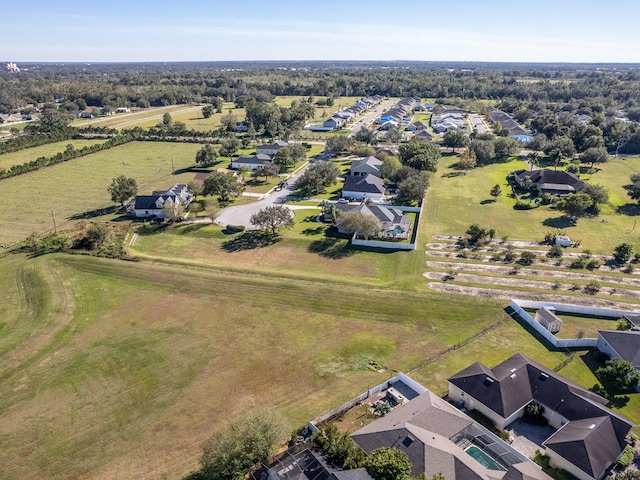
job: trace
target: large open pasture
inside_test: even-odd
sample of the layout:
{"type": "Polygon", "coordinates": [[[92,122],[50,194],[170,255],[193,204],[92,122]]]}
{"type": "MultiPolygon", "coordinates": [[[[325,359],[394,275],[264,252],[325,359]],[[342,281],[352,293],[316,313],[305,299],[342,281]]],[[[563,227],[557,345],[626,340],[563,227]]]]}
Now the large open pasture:
{"type": "Polygon", "coordinates": [[[9,478],[177,478],[196,467],[200,444],[226,420],[255,406],[268,405],[282,411],[295,426],[330,409],[390,375],[367,370],[366,365],[374,359],[396,370],[406,370],[438,351],[495,322],[503,313],[492,303],[454,303],[438,296],[403,295],[395,290],[243,274],[197,268],[130,263],[82,256],[48,256],[30,259],[18,254],[0,258],[4,301],[0,307],[2,315],[0,425],[0,477],[9,478]]]}
{"type": "Polygon", "coordinates": [[[168,112],[172,115],[194,115],[199,111],[201,116],[201,106],[190,104],[188,105],[174,105],[163,107],[153,107],[126,113],[113,114],[108,116],[103,116],[92,119],[77,119],[72,122],[72,126],[82,127],[89,125],[99,127],[107,127],[116,129],[133,128],[138,126],[145,127],[153,126],[162,121],[163,115],[168,112]]]}
{"type": "Polygon", "coordinates": [[[51,213],[53,209],[59,229],[70,217],[112,205],[107,187],[114,177],[122,174],[137,179],[140,194],[167,187],[175,183],[192,181],[194,174],[189,172],[173,175],[172,168],[178,170],[193,166],[196,151],[202,146],[195,144],[188,144],[153,142],[127,144],[76,159],[27,174],[0,181],[0,244],[11,243],[22,239],[34,232],[42,233],[53,229],[51,213]]]}
{"type": "Polygon", "coordinates": [[[73,139],[26,149],[15,152],[0,154],[0,169],[8,169],[15,165],[20,165],[35,160],[40,157],[50,157],[64,151],[69,144],[73,145],[76,151],[85,147],[103,143],[102,139],[85,140],[79,139],[73,139]]]}

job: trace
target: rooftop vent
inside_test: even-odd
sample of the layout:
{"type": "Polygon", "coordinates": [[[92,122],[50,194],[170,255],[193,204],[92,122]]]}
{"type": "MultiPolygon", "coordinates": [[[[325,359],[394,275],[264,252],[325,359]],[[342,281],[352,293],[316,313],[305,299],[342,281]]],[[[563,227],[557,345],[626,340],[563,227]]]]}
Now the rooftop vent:
{"type": "Polygon", "coordinates": [[[516,374],[514,373],[510,375],[510,378],[514,379],[515,377],[516,379],[516,374]]]}
{"type": "Polygon", "coordinates": [[[538,379],[543,382],[547,380],[549,377],[550,376],[544,373],[540,373],[538,379]]]}
{"type": "Polygon", "coordinates": [[[413,439],[408,436],[402,441],[402,443],[407,449],[413,442],[413,439]]]}
{"type": "Polygon", "coordinates": [[[494,382],[494,380],[492,378],[488,377],[487,376],[483,383],[483,385],[487,387],[491,386],[494,382]]]}
{"type": "Polygon", "coordinates": [[[591,424],[589,427],[590,430],[593,430],[596,426],[595,424],[591,424]]]}
{"type": "Polygon", "coordinates": [[[516,368],[512,368],[511,371],[511,373],[515,372],[517,369],[516,368]]]}

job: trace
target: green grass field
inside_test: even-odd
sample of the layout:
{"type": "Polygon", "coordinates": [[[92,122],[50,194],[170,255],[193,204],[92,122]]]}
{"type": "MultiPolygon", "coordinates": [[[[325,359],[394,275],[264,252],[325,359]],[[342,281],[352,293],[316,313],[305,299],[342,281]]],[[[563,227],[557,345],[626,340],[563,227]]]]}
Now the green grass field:
{"type": "Polygon", "coordinates": [[[466,174],[449,168],[455,162],[457,157],[444,157],[441,161],[439,170],[434,176],[426,196],[425,215],[427,223],[434,234],[463,234],[472,223],[496,229],[498,238],[505,236],[512,240],[541,241],[546,233],[562,229],[574,240],[580,240],[584,249],[590,249],[595,253],[610,254],[618,243],[628,242],[634,245],[636,249],[640,248],[640,240],[634,227],[640,209],[626,195],[623,185],[628,184],[629,175],[640,170],[640,158],[614,159],[604,165],[602,170],[592,175],[580,176],[586,181],[602,185],[609,190],[611,206],[604,206],[600,215],[596,217],[579,219],[576,226],[568,225],[562,213],[545,205],[532,210],[514,210],[515,199],[509,197],[510,190],[506,178],[509,172],[527,167],[524,161],[517,160],[473,169],[466,174]],[[488,191],[495,184],[501,185],[504,194],[494,203],[488,191]],[[618,214],[615,207],[622,207],[630,214],[618,214]]]}
{"type": "Polygon", "coordinates": [[[80,127],[87,126],[108,127],[117,129],[132,128],[139,126],[153,126],[162,121],[163,114],[167,112],[176,117],[183,115],[194,115],[201,114],[201,110],[202,106],[192,105],[173,105],[164,107],[154,107],[146,109],[142,109],[128,113],[115,114],[107,116],[90,119],[74,119],[70,125],[80,127]]]}
{"type": "Polygon", "coordinates": [[[445,298],[399,295],[395,292],[362,287],[224,273],[199,269],[126,263],[81,256],[47,256],[29,260],[17,255],[1,258],[3,293],[10,301],[2,303],[3,323],[0,412],[0,476],[8,478],[177,478],[195,468],[201,442],[227,419],[261,404],[280,409],[297,426],[389,377],[366,370],[365,365],[373,358],[396,370],[406,370],[443,347],[494,321],[500,309],[490,304],[453,304],[445,298]]]}
{"type": "Polygon", "coordinates": [[[20,165],[43,156],[50,157],[65,150],[68,144],[72,144],[76,150],[82,149],[84,147],[104,143],[103,139],[91,140],[76,140],[78,139],[58,142],[46,145],[26,149],[15,152],[0,154],[0,169],[8,170],[12,165],[20,165]]]}
{"type": "MultiPolygon", "coordinates": [[[[346,241],[327,235],[326,226],[315,222],[316,202],[298,202],[311,208],[296,211],[296,225],[273,244],[251,244],[251,234],[226,235],[219,226],[180,224],[164,228],[142,230],[130,252],[141,261],[126,262],[79,255],[51,255],[29,258],[21,254],[0,255],[0,333],[0,478],[179,478],[196,468],[202,442],[226,421],[257,406],[273,406],[297,426],[332,409],[398,371],[408,372],[506,317],[506,301],[433,292],[422,275],[427,269],[424,245],[436,234],[462,234],[471,222],[494,228],[511,239],[540,240],[549,227],[542,222],[561,215],[545,206],[531,211],[513,211],[514,200],[504,195],[495,203],[486,203],[492,185],[500,182],[507,193],[505,174],[523,165],[519,161],[475,169],[464,176],[446,167],[455,160],[447,156],[430,184],[418,240],[419,248],[411,252],[380,252],[345,249],[346,241]],[[390,369],[380,374],[365,368],[373,359],[390,369]]],[[[54,209],[60,225],[70,215],[111,204],[105,187],[120,173],[137,178],[141,193],[192,180],[193,172],[171,176],[171,161],[176,169],[190,167],[200,144],[132,143],[0,183],[0,244],[23,238],[35,230],[51,230],[49,210],[54,209]]],[[[518,351],[551,368],[566,360],[566,353],[551,351],[516,320],[508,319],[502,325],[437,361],[416,370],[413,377],[438,394],[446,390],[446,378],[477,360],[491,367],[518,351]]],[[[598,220],[584,219],[566,231],[596,253],[621,242],[620,230],[634,217],[617,215],[608,206],[598,220]]],[[[627,203],[622,186],[635,167],[640,168],[640,158],[611,161],[592,178],[610,189],[613,207],[627,203]]],[[[596,384],[593,355],[580,351],[560,373],[588,388],[596,384]]],[[[640,395],[633,395],[615,407],[636,422],[640,421],[640,395]]]]}
{"type": "Polygon", "coordinates": [[[54,211],[58,226],[63,228],[69,217],[88,211],[112,205],[109,194],[106,189],[114,177],[122,174],[137,179],[139,194],[150,193],[154,190],[169,187],[175,183],[192,181],[194,174],[189,172],[172,176],[172,167],[177,170],[187,168],[193,165],[196,151],[201,147],[197,144],[188,144],[153,142],[127,144],[73,160],[41,170],[2,181],[0,191],[0,245],[21,240],[34,232],[45,232],[53,229],[50,211],[54,211]]]}

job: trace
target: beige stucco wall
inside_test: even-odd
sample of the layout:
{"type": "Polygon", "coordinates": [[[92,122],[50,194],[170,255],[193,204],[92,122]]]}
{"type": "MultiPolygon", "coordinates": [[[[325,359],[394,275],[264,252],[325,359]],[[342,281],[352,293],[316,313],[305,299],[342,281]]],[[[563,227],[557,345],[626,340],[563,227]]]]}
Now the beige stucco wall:
{"type": "Polygon", "coordinates": [[[505,420],[486,406],[462,391],[462,390],[449,382],[449,392],[448,394],[449,398],[455,402],[461,399],[464,400],[464,407],[468,410],[476,409],[490,419],[495,423],[497,429],[501,430],[504,429],[505,420]]]}

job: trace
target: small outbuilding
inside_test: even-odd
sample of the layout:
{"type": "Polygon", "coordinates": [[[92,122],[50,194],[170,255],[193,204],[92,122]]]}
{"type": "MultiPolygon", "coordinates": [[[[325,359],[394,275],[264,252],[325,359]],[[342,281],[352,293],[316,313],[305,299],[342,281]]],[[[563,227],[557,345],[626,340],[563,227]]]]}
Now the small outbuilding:
{"type": "Polygon", "coordinates": [[[565,235],[556,235],[555,240],[555,245],[563,247],[570,247],[571,245],[571,238],[565,235]]]}
{"type": "Polygon", "coordinates": [[[548,307],[542,307],[541,309],[537,310],[535,316],[535,320],[550,332],[552,333],[556,333],[560,331],[562,324],[562,320],[548,307]]]}

